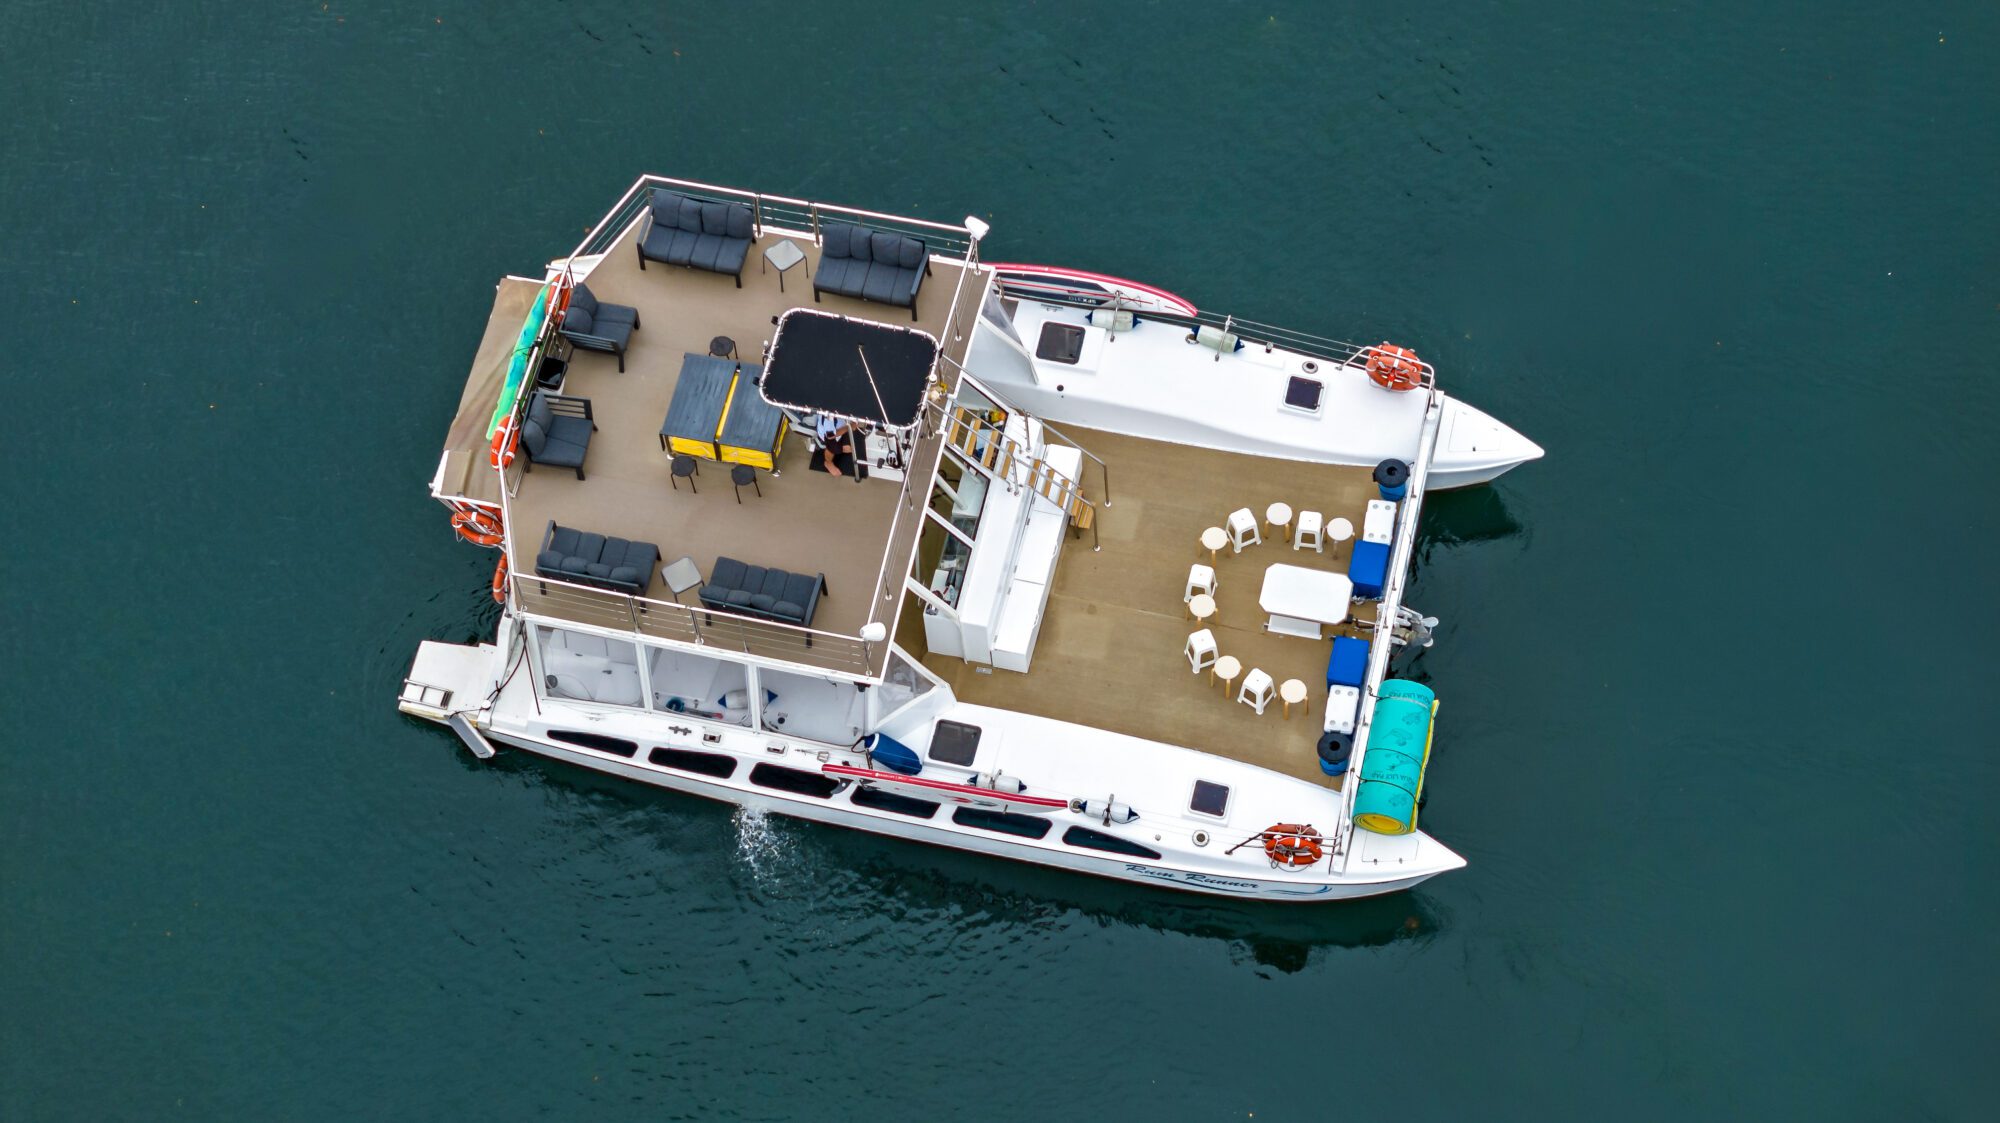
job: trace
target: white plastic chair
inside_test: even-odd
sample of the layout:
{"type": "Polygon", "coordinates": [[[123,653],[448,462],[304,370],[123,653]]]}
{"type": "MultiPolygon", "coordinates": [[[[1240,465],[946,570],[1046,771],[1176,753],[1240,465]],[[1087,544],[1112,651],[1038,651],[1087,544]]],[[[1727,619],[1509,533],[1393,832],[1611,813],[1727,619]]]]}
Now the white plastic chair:
{"type": "Polygon", "coordinates": [[[1305,547],[1310,539],[1310,544],[1317,554],[1323,552],[1323,514],[1316,511],[1301,511],[1297,517],[1297,525],[1293,535],[1292,545],[1295,550],[1305,547]]]}
{"type": "Polygon", "coordinates": [[[1261,544],[1262,540],[1257,520],[1250,508],[1245,507],[1232,512],[1227,518],[1227,528],[1236,553],[1240,553],[1245,546],[1251,544],[1261,544]]]}
{"type": "Polygon", "coordinates": [[[1272,677],[1260,668],[1253,668],[1246,674],[1239,690],[1237,699],[1240,703],[1252,706],[1258,714],[1262,715],[1274,696],[1275,688],[1272,677]]]}
{"type": "Polygon", "coordinates": [[[1217,645],[1211,630],[1205,628],[1189,634],[1185,650],[1191,666],[1191,672],[1198,674],[1215,663],[1218,657],[1217,645]]]}
{"type": "Polygon", "coordinates": [[[1191,565],[1184,594],[1184,603],[1191,601],[1196,594],[1203,593],[1213,596],[1216,588],[1216,578],[1214,570],[1208,566],[1197,563],[1191,565]]]}

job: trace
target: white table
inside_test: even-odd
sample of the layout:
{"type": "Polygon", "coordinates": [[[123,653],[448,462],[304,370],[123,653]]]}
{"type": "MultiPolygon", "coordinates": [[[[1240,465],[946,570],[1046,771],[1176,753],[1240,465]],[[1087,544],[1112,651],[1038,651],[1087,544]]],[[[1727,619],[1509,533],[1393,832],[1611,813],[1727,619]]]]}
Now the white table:
{"type": "Polygon", "coordinates": [[[1320,639],[1320,624],[1339,624],[1347,618],[1353,584],[1345,574],[1284,564],[1273,564],[1267,568],[1259,600],[1260,607],[1271,615],[1267,627],[1271,632],[1320,639]]]}

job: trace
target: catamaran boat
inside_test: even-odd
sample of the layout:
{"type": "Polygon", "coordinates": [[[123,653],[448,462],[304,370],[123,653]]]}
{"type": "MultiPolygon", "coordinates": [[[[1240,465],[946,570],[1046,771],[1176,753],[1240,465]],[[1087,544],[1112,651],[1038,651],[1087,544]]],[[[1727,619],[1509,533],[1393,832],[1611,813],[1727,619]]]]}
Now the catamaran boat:
{"type": "Polygon", "coordinates": [[[574,250],[531,275],[503,277],[430,486],[460,538],[498,552],[491,593],[501,608],[491,643],[422,642],[398,698],[403,712],[447,725],[481,759],[505,747],[750,809],[1106,877],[1241,898],[1315,902],[1397,892],[1466,863],[1417,826],[1439,701],[1429,686],[1390,674],[1428,644],[1434,620],[1403,604],[1411,551],[1428,491],[1481,484],[1543,453],[1533,442],[1439,389],[1433,368],[1400,345],[1350,345],[1205,311],[1163,289],[1074,269],[981,262],[986,222],[941,223],[649,175],[637,181],[574,250]]]}

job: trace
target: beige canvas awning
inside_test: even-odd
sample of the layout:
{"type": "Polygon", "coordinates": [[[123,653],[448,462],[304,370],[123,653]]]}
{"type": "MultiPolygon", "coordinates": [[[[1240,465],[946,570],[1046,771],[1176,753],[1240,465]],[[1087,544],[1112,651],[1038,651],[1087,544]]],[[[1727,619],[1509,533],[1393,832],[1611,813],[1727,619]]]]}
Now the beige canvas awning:
{"type": "Polygon", "coordinates": [[[490,464],[487,431],[524,321],[544,282],[508,276],[499,282],[493,307],[445,443],[445,462],[441,481],[440,496],[493,504],[499,504],[499,475],[490,464]]]}

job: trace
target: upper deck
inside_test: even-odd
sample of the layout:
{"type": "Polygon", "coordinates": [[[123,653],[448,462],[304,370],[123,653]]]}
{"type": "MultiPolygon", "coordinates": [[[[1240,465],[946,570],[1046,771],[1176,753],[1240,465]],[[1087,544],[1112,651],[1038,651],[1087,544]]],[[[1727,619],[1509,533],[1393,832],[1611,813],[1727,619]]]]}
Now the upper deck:
{"type": "MultiPolygon", "coordinates": [[[[572,349],[561,395],[589,400],[595,424],[581,478],[568,468],[529,468],[525,454],[505,473],[506,543],[518,606],[537,615],[710,645],[862,677],[880,675],[888,645],[861,641],[865,625],[876,623],[893,632],[921,521],[902,480],[879,476],[862,481],[812,470],[806,435],[794,427],[776,452],[775,471],[758,473],[757,487],[732,488],[728,463],[707,461],[696,478],[675,482],[660,433],[688,355],[706,356],[717,336],[732,339],[744,364],[756,364],[773,339],[775,318],[794,308],[812,308],[924,331],[938,340],[943,357],[936,370],[949,389],[990,273],[970,264],[976,252],[963,229],[762,196],[732,193],[649,177],[640,181],[571,259],[573,269],[600,302],[637,308],[640,326],[627,345],[622,373],[615,354],[572,349]],[[535,561],[549,523],[657,545],[663,565],[687,556],[709,578],[721,556],[807,575],[823,573],[827,588],[808,627],[696,611],[697,593],[685,591],[677,604],[656,566],[639,598],[537,577],[535,561]],[[754,204],[760,222],[740,278],[651,261],[642,270],[636,252],[647,194],[658,185],[686,194],[754,204]],[[813,299],[823,222],[840,221],[924,237],[933,254],[914,322],[908,309],[834,295],[813,299]],[[766,264],[763,252],[785,239],[804,252],[805,262],[784,273],[766,264]]],[[[910,486],[922,494],[939,456],[940,441],[919,435],[908,461],[910,486]]]]}

